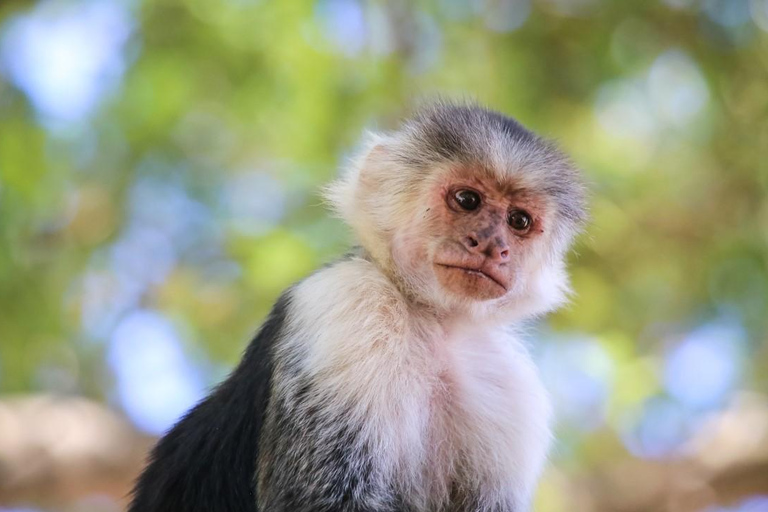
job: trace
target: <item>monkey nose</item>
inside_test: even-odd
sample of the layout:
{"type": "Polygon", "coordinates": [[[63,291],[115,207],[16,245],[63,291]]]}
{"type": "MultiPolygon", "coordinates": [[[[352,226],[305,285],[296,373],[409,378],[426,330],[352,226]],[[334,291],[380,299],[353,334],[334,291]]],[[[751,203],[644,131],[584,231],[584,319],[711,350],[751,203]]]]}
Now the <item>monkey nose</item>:
{"type": "Polygon", "coordinates": [[[510,254],[509,248],[506,243],[502,240],[497,240],[489,243],[487,248],[485,254],[494,261],[501,263],[505,262],[509,260],[510,254]]]}
{"type": "Polygon", "coordinates": [[[490,237],[482,241],[476,236],[472,234],[467,236],[463,240],[463,244],[470,253],[482,254],[494,261],[499,263],[503,263],[509,260],[510,252],[508,245],[501,237],[490,237]]]}

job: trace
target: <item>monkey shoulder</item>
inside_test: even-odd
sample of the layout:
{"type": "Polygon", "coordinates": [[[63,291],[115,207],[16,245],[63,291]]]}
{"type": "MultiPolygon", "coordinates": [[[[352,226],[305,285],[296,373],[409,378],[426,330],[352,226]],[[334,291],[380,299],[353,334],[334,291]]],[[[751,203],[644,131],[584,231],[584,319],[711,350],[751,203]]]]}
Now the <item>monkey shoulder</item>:
{"type": "Polygon", "coordinates": [[[350,255],[315,273],[297,286],[297,291],[304,291],[306,287],[316,290],[320,290],[325,294],[332,294],[335,298],[344,303],[359,300],[369,303],[373,299],[384,299],[388,301],[396,300],[405,304],[405,300],[395,285],[380,269],[376,264],[360,256],[350,255]]]}
{"type": "Polygon", "coordinates": [[[357,338],[389,337],[403,334],[408,316],[407,303],[398,289],[373,263],[360,257],[353,256],[337,262],[317,272],[297,285],[292,292],[291,301],[294,309],[301,314],[292,317],[295,321],[291,326],[308,330],[320,337],[327,334],[343,338],[357,338]]]}
{"type": "Polygon", "coordinates": [[[397,288],[373,263],[358,257],[350,257],[323,269],[296,285],[291,291],[290,302],[291,306],[284,336],[275,350],[275,370],[274,381],[279,384],[276,389],[280,393],[283,386],[290,391],[295,379],[301,379],[319,393],[341,403],[349,410],[368,403],[376,403],[392,407],[403,395],[391,390],[396,389],[405,393],[413,387],[418,361],[414,356],[414,330],[407,303],[397,288]]]}
{"type": "Polygon", "coordinates": [[[393,499],[391,483],[385,475],[394,475],[402,442],[402,410],[408,380],[397,377],[397,359],[404,357],[401,351],[405,321],[404,303],[393,285],[370,262],[352,256],[320,270],[290,289],[285,328],[275,345],[270,399],[265,417],[265,427],[261,437],[257,479],[259,502],[264,510],[392,510],[388,504],[393,499]],[[388,451],[375,450],[383,441],[393,446],[388,451]]]}
{"type": "Polygon", "coordinates": [[[289,305],[289,294],[286,293],[277,301],[270,314],[249,346],[236,369],[202,401],[186,414],[158,443],[151,452],[149,463],[137,481],[128,512],[257,512],[253,480],[258,452],[258,441],[263,421],[263,413],[269,398],[269,389],[272,367],[272,348],[283,332],[289,305]]]}

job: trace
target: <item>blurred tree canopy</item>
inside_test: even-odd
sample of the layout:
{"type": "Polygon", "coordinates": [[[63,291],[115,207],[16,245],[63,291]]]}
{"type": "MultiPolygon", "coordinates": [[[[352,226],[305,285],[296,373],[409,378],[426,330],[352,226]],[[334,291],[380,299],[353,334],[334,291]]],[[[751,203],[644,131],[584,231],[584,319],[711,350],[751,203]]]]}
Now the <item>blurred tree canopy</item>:
{"type": "MultiPolygon", "coordinates": [[[[364,129],[390,129],[416,102],[435,95],[474,99],[511,115],[568,151],[590,179],[592,223],[572,259],[574,300],[541,328],[543,342],[533,345],[562,414],[560,465],[575,473],[609,459],[671,457],[700,432],[705,420],[747,391],[765,397],[768,375],[768,0],[430,0],[426,1],[290,0],[7,0],[0,5],[0,389],[3,393],[52,392],[86,396],[123,412],[143,431],[158,434],[227,372],[282,289],[343,252],[350,241],[345,229],[326,212],[316,191],[334,176],[364,129]]],[[[567,510],[552,497],[541,510],[567,510]]]]}

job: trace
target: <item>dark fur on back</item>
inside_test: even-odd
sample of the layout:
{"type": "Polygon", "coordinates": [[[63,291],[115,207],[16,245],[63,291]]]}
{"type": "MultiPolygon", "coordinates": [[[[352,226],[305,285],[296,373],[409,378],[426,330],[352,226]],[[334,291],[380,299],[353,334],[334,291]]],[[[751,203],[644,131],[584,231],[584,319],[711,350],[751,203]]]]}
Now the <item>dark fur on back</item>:
{"type": "Polygon", "coordinates": [[[277,302],[267,320],[247,349],[241,362],[231,375],[208,397],[194,408],[174,427],[165,435],[152,452],[149,464],[138,480],[129,512],[257,512],[254,477],[258,455],[258,441],[268,400],[272,366],[272,347],[283,331],[290,296],[287,292],[277,302]]]}

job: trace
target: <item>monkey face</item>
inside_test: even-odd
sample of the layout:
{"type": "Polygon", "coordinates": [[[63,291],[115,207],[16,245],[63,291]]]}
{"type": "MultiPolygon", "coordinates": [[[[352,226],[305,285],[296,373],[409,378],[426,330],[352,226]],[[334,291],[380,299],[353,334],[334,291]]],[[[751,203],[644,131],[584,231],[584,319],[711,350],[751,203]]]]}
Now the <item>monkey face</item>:
{"type": "Polygon", "coordinates": [[[466,169],[458,172],[449,173],[445,180],[432,191],[436,208],[435,228],[439,234],[433,249],[432,265],[436,277],[442,288],[451,293],[468,298],[481,300],[496,299],[504,296],[518,285],[515,281],[521,276],[527,260],[543,230],[545,209],[531,192],[515,187],[513,183],[501,184],[474,170],[466,169]]]}
{"type": "Polygon", "coordinates": [[[327,189],[326,196],[354,231],[368,258],[381,267],[405,295],[433,309],[484,316],[493,315],[508,320],[544,313],[563,303],[568,287],[564,255],[586,219],[585,192],[578,170],[551,144],[539,138],[512,119],[476,106],[439,105],[424,110],[393,133],[369,136],[365,146],[347,174],[327,189]]]}
{"type": "Polygon", "coordinates": [[[538,254],[546,244],[545,230],[550,216],[546,196],[514,182],[501,183],[497,178],[476,168],[463,166],[443,173],[441,178],[429,184],[421,199],[428,198],[426,206],[422,201],[411,225],[395,238],[395,260],[407,276],[420,276],[423,283],[432,282],[433,296],[448,296],[464,301],[508,300],[531,288],[529,280],[536,278],[535,264],[538,254]]]}

